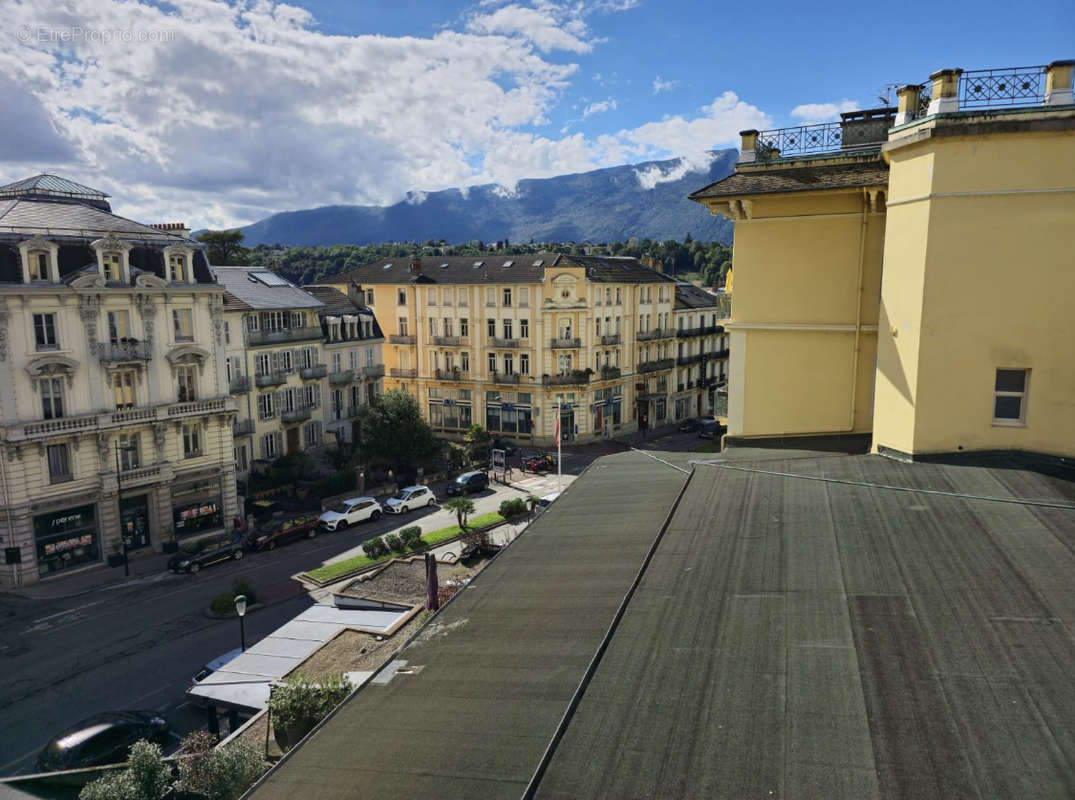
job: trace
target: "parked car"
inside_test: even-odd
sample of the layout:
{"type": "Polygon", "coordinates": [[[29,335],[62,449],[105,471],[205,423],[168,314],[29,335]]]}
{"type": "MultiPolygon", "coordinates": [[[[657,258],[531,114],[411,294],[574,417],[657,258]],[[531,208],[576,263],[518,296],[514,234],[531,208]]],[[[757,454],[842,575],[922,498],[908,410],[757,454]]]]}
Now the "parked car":
{"type": "Polygon", "coordinates": [[[327,531],[342,530],[361,521],[370,520],[375,521],[381,517],[383,508],[374,497],[363,496],[340,501],[321,514],[318,519],[320,526],[327,531]]]}
{"type": "Polygon", "coordinates": [[[404,488],[395,496],[387,500],[384,505],[384,510],[389,513],[401,514],[406,513],[412,509],[425,506],[432,506],[437,502],[437,498],[427,485],[415,485],[404,488]]]}
{"type": "Polygon", "coordinates": [[[699,438],[711,438],[715,439],[720,437],[726,432],[726,428],[718,421],[714,419],[703,422],[697,434],[699,438]]]}
{"type": "Polygon", "coordinates": [[[180,545],[179,550],[171,556],[168,562],[168,569],[174,572],[183,572],[196,573],[203,567],[231,559],[240,560],[244,553],[243,541],[241,537],[232,533],[223,533],[180,545]]]}
{"type": "Polygon", "coordinates": [[[498,438],[493,438],[491,445],[492,449],[504,450],[506,457],[511,457],[519,452],[519,448],[515,445],[498,438]]]}
{"type": "Polygon", "coordinates": [[[299,537],[314,538],[317,534],[319,522],[319,517],[313,514],[274,519],[263,524],[247,536],[246,544],[249,549],[256,550],[272,550],[278,545],[299,537]]]}
{"type": "Polygon", "coordinates": [[[242,649],[234,649],[210,661],[197,672],[191,679],[191,684],[196,685],[229,663],[243,652],[242,649]]]}
{"type": "Polygon", "coordinates": [[[698,432],[706,422],[716,420],[711,414],[699,417],[685,420],[679,427],[679,431],[684,432],[698,432]]]}
{"type": "Polygon", "coordinates": [[[37,769],[42,772],[63,770],[126,762],[130,746],[143,738],[163,744],[167,740],[169,732],[168,722],[155,712],[141,711],[104,712],[92,716],[65,730],[50,741],[37,757],[37,769]]]}
{"type": "Polygon", "coordinates": [[[542,511],[546,509],[560,496],[560,492],[555,492],[541,497],[537,502],[537,510],[542,511]]]}
{"type": "Polygon", "coordinates": [[[480,491],[488,488],[489,482],[487,473],[483,471],[471,471],[458,476],[455,480],[448,485],[446,492],[449,496],[464,495],[471,492],[480,491]]]}
{"type": "Polygon", "coordinates": [[[293,513],[302,509],[294,502],[282,498],[264,499],[252,499],[248,498],[245,502],[245,513],[255,517],[255,521],[259,524],[270,518],[283,513],[293,513]]]}

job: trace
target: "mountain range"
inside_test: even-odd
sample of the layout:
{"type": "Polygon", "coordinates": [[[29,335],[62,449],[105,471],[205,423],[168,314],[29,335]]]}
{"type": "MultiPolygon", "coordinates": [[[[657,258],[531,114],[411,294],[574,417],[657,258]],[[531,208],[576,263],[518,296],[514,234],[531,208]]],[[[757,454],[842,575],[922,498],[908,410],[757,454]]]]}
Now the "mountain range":
{"type": "Polygon", "coordinates": [[[702,206],[687,199],[688,194],[731,173],[737,156],[736,150],[715,151],[707,167],[692,170],[678,159],[640,163],[548,178],[520,180],[513,191],[495,184],[417,194],[391,206],[337,205],[277,213],[243,228],[246,246],[262,244],[300,245],[367,244],[396,241],[445,240],[452,244],[477,239],[487,242],[505,239],[515,242],[610,242],[630,239],[681,240],[689,233],[695,240],[731,243],[732,223],[723,217],[714,217],[702,206]]]}

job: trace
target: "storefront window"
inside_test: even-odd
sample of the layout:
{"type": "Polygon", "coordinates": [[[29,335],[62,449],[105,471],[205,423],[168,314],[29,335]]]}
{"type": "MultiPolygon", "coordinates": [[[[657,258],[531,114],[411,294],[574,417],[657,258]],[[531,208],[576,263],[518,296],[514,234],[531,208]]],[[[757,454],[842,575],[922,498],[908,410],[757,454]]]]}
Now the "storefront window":
{"type": "Polygon", "coordinates": [[[127,540],[129,550],[149,546],[149,530],[148,495],[141,495],[137,497],[123,499],[120,504],[122,534],[127,540]]]}
{"type": "Polygon", "coordinates": [[[43,576],[62,570],[99,561],[100,557],[99,540],[95,505],[88,505],[34,517],[34,528],[39,574],[43,576]]]}
{"type": "Polygon", "coordinates": [[[210,478],[176,484],[172,490],[173,518],[174,529],[177,536],[185,536],[223,526],[223,517],[220,482],[217,478],[210,478]]]}

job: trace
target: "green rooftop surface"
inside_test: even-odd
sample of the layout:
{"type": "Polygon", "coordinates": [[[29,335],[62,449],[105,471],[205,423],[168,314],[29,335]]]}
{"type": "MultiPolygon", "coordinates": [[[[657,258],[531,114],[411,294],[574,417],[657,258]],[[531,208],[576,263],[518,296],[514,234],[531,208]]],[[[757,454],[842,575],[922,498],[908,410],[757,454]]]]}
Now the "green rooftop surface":
{"type": "MultiPolygon", "coordinates": [[[[1075,484],[994,459],[986,466],[902,463],[879,456],[750,451],[715,455],[697,466],[628,608],[534,790],[538,798],[1071,798],[1075,789],[1075,484]]],[[[687,476],[640,453],[629,453],[601,459],[437,618],[421,639],[399,656],[422,670],[359,693],[251,795],[256,798],[521,797],[591,658],[687,476]]],[[[682,454],[659,454],[682,466],[682,454]]]]}

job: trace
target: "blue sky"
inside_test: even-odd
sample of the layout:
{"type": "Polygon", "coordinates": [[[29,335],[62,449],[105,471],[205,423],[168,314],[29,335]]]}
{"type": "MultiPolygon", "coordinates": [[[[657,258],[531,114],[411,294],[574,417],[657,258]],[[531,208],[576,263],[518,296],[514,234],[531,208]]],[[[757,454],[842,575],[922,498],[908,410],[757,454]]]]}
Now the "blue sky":
{"type": "MultiPolygon", "coordinates": [[[[427,191],[495,182],[511,191],[517,180],[680,156],[684,168],[705,165],[708,150],[736,145],[740,128],[782,126],[832,119],[843,109],[875,107],[885,85],[924,81],[933,69],[1023,66],[1074,56],[1075,2],[1051,0],[1019,8],[993,1],[968,4],[757,3],[737,5],[665,0],[480,0],[473,2],[307,0],[303,2],[174,0],[168,4],[117,0],[74,0],[64,8],[49,0],[17,0],[0,37],[0,102],[19,111],[26,124],[0,133],[0,179],[16,179],[40,171],[58,172],[112,193],[117,210],[142,219],[183,219],[198,227],[248,223],[275,211],[338,203],[386,204],[427,191]]],[[[640,191],[663,177],[640,171],[640,191]]]]}

